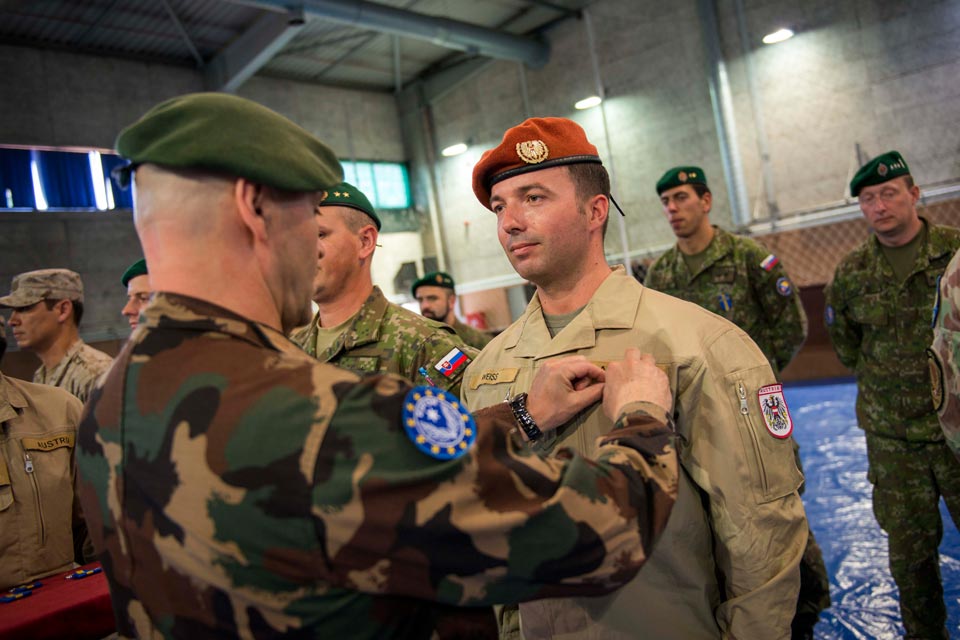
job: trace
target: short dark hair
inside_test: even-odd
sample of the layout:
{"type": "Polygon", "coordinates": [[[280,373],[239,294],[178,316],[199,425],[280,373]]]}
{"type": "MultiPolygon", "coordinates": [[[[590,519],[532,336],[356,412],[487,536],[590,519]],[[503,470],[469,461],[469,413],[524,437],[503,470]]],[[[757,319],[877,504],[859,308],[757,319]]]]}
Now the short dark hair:
{"type": "MultiPolygon", "coordinates": [[[[577,198],[581,204],[591,197],[600,194],[610,198],[610,180],[608,172],[602,164],[596,163],[576,163],[567,165],[569,173],[574,183],[577,198]]],[[[608,211],[608,216],[604,223],[602,236],[605,238],[610,215],[608,211]]]]}
{"type": "Polygon", "coordinates": [[[915,186],[915,182],[911,174],[907,174],[902,176],[908,190],[913,188],[915,186]]]}
{"type": "MultiPolygon", "coordinates": [[[[78,329],[82,318],[84,309],[82,302],[78,301],[68,300],[71,304],[73,309],[73,318],[74,324],[78,329]]],[[[53,307],[61,300],[43,299],[43,301],[48,310],[53,310],[53,307]]]]}
{"type": "Polygon", "coordinates": [[[695,183],[691,185],[699,198],[703,198],[704,195],[711,192],[707,185],[698,183],[695,183]]]}

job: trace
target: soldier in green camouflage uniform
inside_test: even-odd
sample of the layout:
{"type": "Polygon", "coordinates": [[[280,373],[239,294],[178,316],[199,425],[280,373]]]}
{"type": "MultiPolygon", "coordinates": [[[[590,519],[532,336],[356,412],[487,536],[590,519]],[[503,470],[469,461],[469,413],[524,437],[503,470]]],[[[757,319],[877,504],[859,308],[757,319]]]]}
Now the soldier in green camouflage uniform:
{"type": "Polygon", "coordinates": [[[960,465],[945,444],[932,401],[925,352],[933,337],[930,325],[938,280],[960,243],[960,230],[933,225],[917,215],[916,204],[920,194],[900,153],[891,151],[871,160],[858,171],[849,186],[874,234],[842,260],[826,292],[825,322],[840,361],[855,372],[858,387],[857,412],[859,426],[865,430],[870,480],[873,484],[873,509],[879,523],[889,536],[889,565],[900,592],[900,607],[907,638],[947,638],[938,552],[943,527],[939,511],[939,498],[943,495],[955,523],[960,521],[960,465]]]}
{"type": "Polygon", "coordinates": [[[108,580],[120,637],[183,637],[430,638],[435,602],[477,606],[561,595],[605,593],[630,580],[648,556],[676,498],[678,463],[669,441],[672,431],[670,385],[651,357],[633,354],[603,371],[583,358],[558,362],[530,393],[527,416],[551,430],[601,398],[616,427],[598,440],[596,461],[572,454],[550,460],[528,453],[514,408],[504,402],[472,418],[449,394],[390,376],[360,377],[310,358],[284,336],[308,318],[317,206],[325,189],[339,181],[341,169],[333,153],[303,129],[255,103],[225,94],[192,94],[161,103],[120,135],[117,147],[137,171],[135,220],[157,292],[140,325],[91,399],[82,421],[77,447],[81,500],[108,580]],[[431,452],[437,438],[428,427],[461,436],[446,458],[431,452]]]}
{"type": "MultiPolygon", "coordinates": [[[[778,258],[752,239],[732,234],[710,224],[708,216],[712,205],[712,197],[703,168],[694,166],[679,166],[666,171],[656,185],[667,219],[678,239],[678,244],[660,256],[650,268],[644,281],[645,286],[696,304],[726,318],[746,331],[767,357],[775,374],[783,370],[801,348],[807,334],[807,318],[792,282],[778,258]]],[[[829,579],[820,547],[810,529],[801,566],[801,589],[792,631],[794,638],[810,637],[821,612],[830,606],[829,579]]],[[[799,450],[794,440],[796,465],[803,471],[799,450]]]]}
{"type": "Polygon", "coordinates": [[[371,203],[359,189],[347,183],[340,183],[330,190],[320,209],[320,233],[318,241],[319,266],[313,295],[319,309],[309,325],[294,332],[290,339],[319,360],[362,373],[394,373],[420,384],[431,384],[458,395],[463,371],[476,352],[457,337],[453,329],[440,322],[427,319],[387,300],[380,289],[372,284],[371,267],[380,221],[371,203]],[[454,358],[457,364],[444,365],[454,358]]]}
{"type": "Polygon", "coordinates": [[[78,329],[83,313],[83,283],[78,273],[65,269],[43,269],[17,275],[13,278],[10,294],[0,298],[0,307],[13,308],[9,323],[20,349],[34,351],[41,360],[41,367],[34,373],[33,382],[62,388],[83,401],[87,400],[98,378],[110,367],[112,360],[110,356],[88,345],[80,338],[78,329]]]}
{"type": "Polygon", "coordinates": [[[436,271],[426,274],[412,284],[411,293],[420,306],[421,314],[425,317],[445,323],[452,328],[464,342],[478,350],[482,350],[491,340],[491,336],[460,321],[455,312],[456,297],[454,280],[448,273],[436,271]]]}
{"type": "Polygon", "coordinates": [[[960,251],[954,255],[941,279],[939,291],[934,313],[933,342],[928,353],[931,374],[932,398],[947,445],[960,460],[960,251]]]}

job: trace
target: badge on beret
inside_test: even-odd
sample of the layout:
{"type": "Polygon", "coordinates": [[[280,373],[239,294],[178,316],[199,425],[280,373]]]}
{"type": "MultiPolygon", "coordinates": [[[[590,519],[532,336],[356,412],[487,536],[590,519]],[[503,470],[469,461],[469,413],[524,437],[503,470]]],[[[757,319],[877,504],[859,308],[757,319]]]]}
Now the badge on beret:
{"type": "Polygon", "coordinates": [[[679,181],[684,183],[688,181],[688,176],[686,172],[684,171],[680,171],[677,176],[679,181]]]}
{"type": "Polygon", "coordinates": [[[402,418],[406,434],[419,450],[432,457],[441,460],[453,460],[464,455],[476,439],[476,424],[471,414],[461,405],[456,397],[441,389],[425,386],[419,386],[410,390],[405,398],[402,418]]]}
{"type": "Polygon", "coordinates": [[[783,296],[786,297],[791,295],[793,290],[792,285],[788,278],[782,277],[777,280],[776,285],[778,293],[783,296]]]}
{"type": "Polygon", "coordinates": [[[546,144],[541,140],[532,140],[516,143],[516,152],[520,159],[526,163],[531,164],[537,164],[546,160],[549,155],[549,150],[546,144]]]}
{"type": "Polygon", "coordinates": [[[888,168],[885,164],[881,163],[878,166],[877,170],[878,174],[882,177],[886,176],[888,172],[888,168]]]}
{"type": "Polygon", "coordinates": [[[786,439],[792,434],[793,424],[782,390],[782,384],[779,383],[762,387],[758,391],[758,398],[765,426],[771,435],[779,439],[786,439]]]}
{"type": "Polygon", "coordinates": [[[827,326],[832,326],[835,320],[835,313],[834,308],[830,305],[826,305],[824,313],[824,319],[827,326]]]}

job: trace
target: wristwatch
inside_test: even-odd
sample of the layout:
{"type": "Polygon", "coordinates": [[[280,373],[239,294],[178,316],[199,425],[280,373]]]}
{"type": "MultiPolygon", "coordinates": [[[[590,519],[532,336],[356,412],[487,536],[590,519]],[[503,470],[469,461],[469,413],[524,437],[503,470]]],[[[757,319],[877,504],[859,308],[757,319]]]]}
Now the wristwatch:
{"type": "Polygon", "coordinates": [[[528,393],[521,393],[508,401],[517,422],[529,441],[534,442],[543,436],[543,433],[530,414],[527,408],[526,404],[528,393]]]}

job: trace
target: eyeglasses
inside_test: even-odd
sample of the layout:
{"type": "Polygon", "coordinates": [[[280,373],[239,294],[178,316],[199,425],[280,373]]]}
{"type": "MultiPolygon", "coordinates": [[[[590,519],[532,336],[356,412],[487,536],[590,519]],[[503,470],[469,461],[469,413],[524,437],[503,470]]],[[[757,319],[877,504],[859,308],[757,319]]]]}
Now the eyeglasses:
{"type": "Polygon", "coordinates": [[[858,198],[859,204],[863,207],[870,207],[875,206],[878,201],[882,201],[884,204],[888,204],[895,200],[900,194],[900,192],[894,189],[885,189],[876,194],[872,193],[868,194],[861,194],[858,198]]]}

